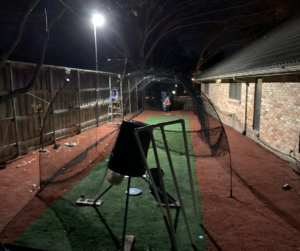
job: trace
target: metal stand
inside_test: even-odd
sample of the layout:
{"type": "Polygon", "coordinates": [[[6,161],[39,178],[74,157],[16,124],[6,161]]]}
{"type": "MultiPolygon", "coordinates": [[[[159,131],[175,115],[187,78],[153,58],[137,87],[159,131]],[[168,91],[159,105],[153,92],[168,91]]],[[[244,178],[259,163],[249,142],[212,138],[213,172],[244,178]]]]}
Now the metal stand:
{"type": "Polygon", "coordinates": [[[126,230],[127,218],[128,210],[129,196],[129,192],[130,186],[131,176],[129,176],[128,181],[127,189],[128,193],[127,191],[126,201],[125,214],[124,218],[123,231],[122,244],[121,248],[123,248],[120,250],[124,251],[125,249],[125,238],[126,230]]]}
{"type": "Polygon", "coordinates": [[[121,106],[120,101],[118,101],[112,98],[110,98],[109,102],[107,118],[107,124],[111,123],[117,126],[117,124],[118,124],[116,120],[122,115],[121,110],[121,106]],[[109,122],[109,118],[110,116],[110,120],[109,122]]]}
{"type": "MultiPolygon", "coordinates": [[[[189,238],[191,244],[193,244],[193,240],[188,222],[183,204],[174,169],[169,150],[164,129],[164,126],[179,123],[182,125],[183,136],[184,140],[185,150],[187,161],[188,170],[193,201],[195,215],[197,215],[197,211],[196,202],[193,184],[192,173],[190,163],[188,148],[186,133],[185,129],[184,120],[180,119],[182,120],[178,120],[170,122],[162,123],[155,125],[147,126],[140,128],[136,128],[134,132],[135,137],[142,157],[146,168],[149,175],[150,180],[152,184],[155,184],[147,162],[147,160],[145,155],[139,138],[138,133],[144,131],[148,131],[151,137],[152,145],[153,149],[158,170],[158,174],[161,184],[162,192],[163,190],[164,201],[168,201],[167,198],[167,194],[164,185],[157,151],[156,144],[154,139],[153,130],[158,127],[160,128],[162,133],[165,147],[167,153],[168,159],[177,193],[180,203],[182,210],[184,220],[189,238]]],[[[178,250],[174,227],[170,213],[169,203],[166,203],[166,209],[169,223],[170,227],[173,246],[173,250],[178,250]]],[[[158,202],[161,209],[162,208],[162,204],[159,195],[158,197],[157,189],[153,189],[158,202]]],[[[162,210],[162,213],[164,216],[164,211],[162,210]]]]}
{"type": "MultiPolygon", "coordinates": [[[[177,202],[173,201],[175,200],[172,200],[168,195],[167,198],[170,203],[170,205],[177,205],[175,206],[180,207],[180,204],[177,202]]],[[[153,185],[147,180],[143,177],[140,177],[151,186],[153,187],[153,185]]],[[[156,187],[157,191],[162,195],[163,195],[163,193],[160,189],[156,187]]],[[[164,205],[163,203],[162,205],[164,205]]]]}

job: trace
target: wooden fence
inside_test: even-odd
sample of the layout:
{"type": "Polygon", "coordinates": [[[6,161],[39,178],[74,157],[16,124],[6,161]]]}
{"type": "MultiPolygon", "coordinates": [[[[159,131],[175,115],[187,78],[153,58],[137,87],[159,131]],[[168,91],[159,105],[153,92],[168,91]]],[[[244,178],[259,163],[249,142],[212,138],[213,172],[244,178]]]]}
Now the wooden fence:
{"type": "MultiPolygon", "coordinates": [[[[98,72],[98,93],[97,90],[97,76],[95,71],[53,66],[43,65],[38,79],[34,87],[29,93],[23,94],[0,105],[0,163],[8,160],[16,156],[27,153],[40,147],[40,134],[39,113],[36,112],[35,107],[38,103],[42,105],[42,111],[40,114],[44,146],[55,143],[55,141],[97,126],[97,109],[99,109],[99,123],[106,121],[109,101],[109,92],[110,88],[120,87],[120,80],[117,74],[106,72],[98,72]]],[[[34,64],[15,62],[8,62],[0,68],[0,95],[4,95],[12,91],[23,87],[28,84],[32,76],[35,66],[34,64]]],[[[137,93],[133,90],[129,93],[130,85],[135,79],[126,77],[123,83],[123,95],[124,112],[127,113],[137,110],[137,93]]]]}

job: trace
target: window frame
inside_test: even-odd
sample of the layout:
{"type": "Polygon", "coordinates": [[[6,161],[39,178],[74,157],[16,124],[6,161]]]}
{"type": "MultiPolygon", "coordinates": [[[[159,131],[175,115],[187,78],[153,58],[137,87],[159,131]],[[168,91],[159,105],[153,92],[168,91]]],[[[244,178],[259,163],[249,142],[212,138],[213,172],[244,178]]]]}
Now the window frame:
{"type": "Polygon", "coordinates": [[[229,99],[232,99],[241,101],[241,94],[242,84],[234,81],[230,81],[229,88],[229,99]]]}
{"type": "Polygon", "coordinates": [[[205,94],[209,94],[209,84],[205,84],[204,88],[204,92],[205,94]]]}

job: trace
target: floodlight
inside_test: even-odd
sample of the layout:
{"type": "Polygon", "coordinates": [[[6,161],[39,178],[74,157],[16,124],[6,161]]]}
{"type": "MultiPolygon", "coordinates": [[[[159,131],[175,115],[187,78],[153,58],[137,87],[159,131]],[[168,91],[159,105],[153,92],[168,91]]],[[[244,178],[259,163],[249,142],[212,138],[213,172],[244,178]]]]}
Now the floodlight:
{"type": "Polygon", "coordinates": [[[93,17],[93,24],[96,26],[101,26],[104,24],[104,20],[105,21],[103,16],[99,14],[94,14],[93,17]]]}

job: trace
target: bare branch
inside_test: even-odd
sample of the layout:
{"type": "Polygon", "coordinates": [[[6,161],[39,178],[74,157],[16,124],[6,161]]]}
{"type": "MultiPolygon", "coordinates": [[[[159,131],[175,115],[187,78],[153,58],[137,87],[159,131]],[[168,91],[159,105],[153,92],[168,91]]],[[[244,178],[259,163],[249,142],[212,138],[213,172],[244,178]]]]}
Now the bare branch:
{"type": "Polygon", "coordinates": [[[49,32],[51,28],[62,16],[66,11],[68,9],[64,6],[50,22],[49,22],[47,31],[45,31],[45,35],[43,40],[41,52],[39,60],[36,66],[32,77],[29,83],[24,87],[11,92],[6,95],[2,96],[0,96],[0,105],[8,100],[18,96],[31,90],[34,86],[39,76],[40,70],[44,61],[44,58],[46,46],[49,39],[49,32]]]}
{"type": "Polygon", "coordinates": [[[26,9],[24,10],[20,19],[19,24],[10,42],[8,47],[0,53],[0,66],[5,62],[14,50],[17,45],[21,39],[24,27],[25,24],[28,17],[32,11],[33,8],[38,4],[39,0],[31,0],[26,9]]]}

